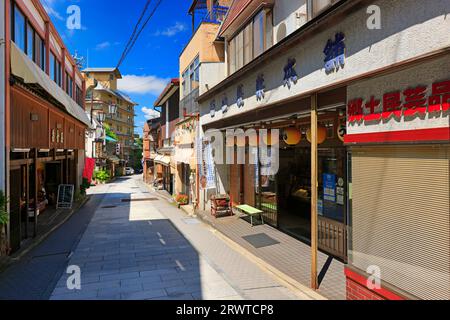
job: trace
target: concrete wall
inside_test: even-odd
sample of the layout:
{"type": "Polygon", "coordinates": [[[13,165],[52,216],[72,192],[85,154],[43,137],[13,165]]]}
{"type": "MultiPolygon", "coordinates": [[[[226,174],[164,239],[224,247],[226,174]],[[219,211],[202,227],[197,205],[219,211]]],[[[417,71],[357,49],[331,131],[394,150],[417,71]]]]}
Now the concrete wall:
{"type": "Polygon", "coordinates": [[[199,94],[201,95],[206,92],[211,88],[218,84],[219,82],[223,80],[225,73],[225,63],[220,62],[211,63],[205,62],[200,64],[200,81],[199,94]]]}
{"type": "Polygon", "coordinates": [[[258,67],[253,72],[249,72],[232,86],[225,90],[218,92],[214,99],[221,99],[226,94],[231,105],[227,113],[216,112],[214,119],[209,116],[209,106],[212,99],[201,103],[202,123],[205,124],[294,97],[304,95],[311,91],[337,83],[371,71],[375,71],[418,56],[450,46],[450,38],[447,33],[450,28],[450,3],[446,0],[435,0],[432,7],[427,2],[416,0],[408,0],[409,6],[400,0],[379,0],[372,3],[381,7],[382,30],[368,30],[367,25],[368,14],[365,7],[349,15],[341,21],[292,48],[269,63],[258,67]],[[325,73],[323,51],[328,40],[334,38],[337,32],[343,32],[346,37],[346,59],[344,68],[330,74],[325,73]],[[295,57],[297,62],[296,70],[300,80],[290,88],[283,86],[284,68],[289,57],[295,57]],[[266,96],[262,101],[256,101],[255,88],[257,76],[262,73],[265,77],[266,96]],[[244,84],[244,107],[238,108],[236,104],[236,92],[238,84],[244,84]]]}
{"type": "MultiPolygon", "coordinates": [[[[200,63],[207,62],[224,62],[224,44],[214,42],[216,38],[219,27],[219,24],[207,23],[202,23],[197,30],[181,54],[179,64],[180,72],[179,76],[180,80],[180,98],[183,99],[183,88],[181,82],[183,72],[188,68],[195,58],[199,55],[200,63]]],[[[199,81],[202,81],[201,76],[199,81]]]]}

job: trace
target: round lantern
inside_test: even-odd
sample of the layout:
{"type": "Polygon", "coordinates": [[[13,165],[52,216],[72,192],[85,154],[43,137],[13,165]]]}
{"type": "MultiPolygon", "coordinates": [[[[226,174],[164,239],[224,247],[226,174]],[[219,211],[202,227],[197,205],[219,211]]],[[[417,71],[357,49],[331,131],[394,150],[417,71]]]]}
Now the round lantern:
{"type": "Polygon", "coordinates": [[[297,145],[301,140],[301,132],[296,128],[288,128],[284,130],[283,135],[283,139],[286,144],[291,145],[297,145]]]}
{"type": "MultiPolygon", "coordinates": [[[[322,144],[326,139],[327,137],[327,129],[323,126],[319,125],[317,131],[317,138],[318,144],[322,144]]],[[[307,139],[311,144],[312,136],[312,131],[310,127],[307,132],[307,139]]]]}

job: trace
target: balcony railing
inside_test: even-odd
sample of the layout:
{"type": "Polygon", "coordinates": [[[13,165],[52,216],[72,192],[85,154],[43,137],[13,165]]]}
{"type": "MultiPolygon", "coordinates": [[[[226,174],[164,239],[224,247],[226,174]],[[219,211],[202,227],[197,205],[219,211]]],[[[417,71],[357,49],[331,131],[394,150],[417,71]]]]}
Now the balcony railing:
{"type": "Polygon", "coordinates": [[[199,88],[196,88],[181,100],[180,105],[181,110],[180,111],[182,115],[184,111],[185,110],[187,114],[192,114],[198,112],[199,112],[199,106],[197,101],[196,101],[199,96],[199,88]]]}
{"type": "Polygon", "coordinates": [[[225,19],[227,12],[229,8],[224,6],[214,6],[211,11],[207,13],[207,15],[203,18],[203,22],[212,23],[216,23],[220,24],[225,19]]]}

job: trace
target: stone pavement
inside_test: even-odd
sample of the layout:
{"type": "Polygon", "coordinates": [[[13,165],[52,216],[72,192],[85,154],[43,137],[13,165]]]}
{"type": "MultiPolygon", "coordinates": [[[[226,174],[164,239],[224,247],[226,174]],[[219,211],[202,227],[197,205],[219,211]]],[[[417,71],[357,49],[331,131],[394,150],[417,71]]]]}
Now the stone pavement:
{"type": "Polygon", "coordinates": [[[133,300],[148,299],[162,300],[167,299],[181,300],[204,299],[311,299],[314,295],[291,290],[242,255],[231,248],[220,238],[215,235],[212,229],[198,220],[187,216],[184,212],[148,190],[140,180],[140,175],[130,178],[120,179],[109,185],[109,190],[96,212],[72,256],[67,264],[79,266],[81,271],[81,290],[69,290],[66,283],[69,275],[63,274],[56,286],[50,299],[56,300],[89,299],[129,299],[133,300]]]}
{"type": "Polygon", "coordinates": [[[63,225],[58,228],[39,244],[28,252],[17,261],[13,262],[7,269],[0,273],[0,300],[48,300],[58,280],[65,271],[68,259],[72,251],[76,246],[87,226],[96,208],[102,200],[104,192],[107,192],[108,186],[102,186],[96,188],[92,195],[91,199],[78,211],[73,214],[63,225]]]}

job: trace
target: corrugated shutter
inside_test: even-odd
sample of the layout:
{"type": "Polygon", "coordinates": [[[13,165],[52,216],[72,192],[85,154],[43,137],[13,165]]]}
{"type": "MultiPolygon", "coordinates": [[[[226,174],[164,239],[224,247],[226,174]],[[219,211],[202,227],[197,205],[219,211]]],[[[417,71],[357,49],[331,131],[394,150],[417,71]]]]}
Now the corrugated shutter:
{"type": "Polygon", "coordinates": [[[380,266],[382,280],[410,294],[422,299],[450,299],[450,182],[449,178],[450,172],[450,146],[434,145],[436,146],[415,146],[365,147],[352,149],[352,191],[352,239],[350,255],[351,264],[365,271],[369,265],[380,266]]]}

